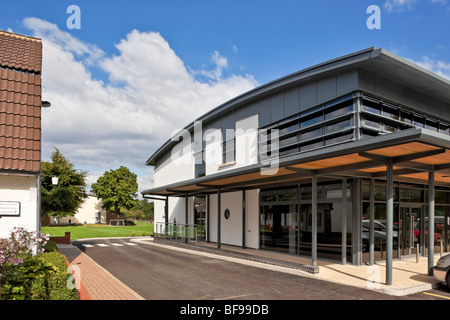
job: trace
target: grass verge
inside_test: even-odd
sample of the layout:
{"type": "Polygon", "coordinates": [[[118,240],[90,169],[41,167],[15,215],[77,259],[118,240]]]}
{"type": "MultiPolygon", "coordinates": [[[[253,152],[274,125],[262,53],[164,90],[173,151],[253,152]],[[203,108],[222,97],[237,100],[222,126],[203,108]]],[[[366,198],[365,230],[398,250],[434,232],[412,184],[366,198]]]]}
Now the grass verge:
{"type": "Polygon", "coordinates": [[[71,240],[90,238],[117,237],[146,236],[153,235],[153,224],[145,223],[138,223],[134,226],[111,226],[103,224],[93,224],[70,226],[57,226],[41,227],[41,231],[46,234],[49,233],[51,237],[60,236],[64,236],[66,231],[71,233],[71,240]]]}

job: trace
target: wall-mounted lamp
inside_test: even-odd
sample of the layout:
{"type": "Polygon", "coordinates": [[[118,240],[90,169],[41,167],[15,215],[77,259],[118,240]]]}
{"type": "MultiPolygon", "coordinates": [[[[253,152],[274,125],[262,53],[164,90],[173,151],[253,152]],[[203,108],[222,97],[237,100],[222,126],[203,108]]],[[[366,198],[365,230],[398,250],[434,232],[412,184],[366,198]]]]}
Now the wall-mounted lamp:
{"type": "Polygon", "coordinates": [[[59,179],[57,176],[53,176],[52,179],[52,185],[56,185],[54,186],[58,185],[59,179]]]}
{"type": "Polygon", "coordinates": [[[54,176],[42,174],[42,176],[50,177],[51,176],[52,185],[56,186],[56,184],[57,186],[59,182],[59,178],[57,176],[53,175],[54,176]]]}
{"type": "Polygon", "coordinates": [[[43,108],[47,108],[51,107],[51,103],[48,101],[42,101],[41,107],[42,106],[43,108]]]}

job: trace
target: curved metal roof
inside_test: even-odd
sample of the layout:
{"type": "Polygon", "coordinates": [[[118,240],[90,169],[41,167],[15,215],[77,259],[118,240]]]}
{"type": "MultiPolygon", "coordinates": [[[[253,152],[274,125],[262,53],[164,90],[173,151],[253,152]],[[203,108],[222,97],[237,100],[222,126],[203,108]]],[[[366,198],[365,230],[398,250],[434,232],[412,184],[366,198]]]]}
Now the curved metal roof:
{"type": "MultiPolygon", "coordinates": [[[[351,54],[327,61],[291,74],[260,86],[230,100],[206,113],[195,121],[200,121],[204,122],[220,116],[224,113],[256,100],[266,95],[295,86],[313,81],[331,74],[335,74],[347,70],[358,68],[388,77],[392,81],[397,82],[421,93],[432,96],[434,98],[450,104],[450,81],[436,74],[390,52],[380,48],[371,47],[351,54]]],[[[146,165],[155,165],[156,159],[162,155],[177,142],[168,140],[147,160],[146,165]]],[[[193,131],[194,122],[192,122],[183,129],[193,131]]]]}

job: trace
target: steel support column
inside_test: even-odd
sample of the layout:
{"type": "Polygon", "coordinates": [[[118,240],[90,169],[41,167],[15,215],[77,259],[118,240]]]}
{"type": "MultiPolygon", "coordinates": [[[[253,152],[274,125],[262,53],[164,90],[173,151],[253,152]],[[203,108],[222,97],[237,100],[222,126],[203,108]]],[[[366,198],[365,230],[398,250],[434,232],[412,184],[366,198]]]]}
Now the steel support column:
{"type": "Polygon", "coordinates": [[[345,178],[343,179],[342,180],[342,212],[341,219],[342,217],[341,224],[342,229],[341,232],[342,236],[341,249],[341,262],[344,266],[346,264],[347,252],[347,179],[345,178]]]}
{"type": "Polygon", "coordinates": [[[165,201],[165,205],[164,209],[165,219],[166,228],[167,228],[169,221],[169,216],[168,212],[169,208],[168,209],[169,203],[169,198],[170,197],[166,196],[165,201]]]}
{"type": "Polygon", "coordinates": [[[386,235],[386,285],[392,285],[392,271],[393,249],[393,164],[392,159],[389,159],[387,163],[387,172],[386,209],[386,226],[387,230],[386,235]]]}
{"type": "Polygon", "coordinates": [[[208,193],[206,196],[206,211],[207,209],[206,216],[206,242],[209,243],[210,241],[210,196],[208,193]]]}
{"type": "Polygon", "coordinates": [[[435,182],[434,165],[429,172],[428,181],[428,275],[433,277],[434,257],[434,238],[435,230],[434,226],[435,214],[435,182]]]}
{"type": "Polygon", "coordinates": [[[246,246],[246,192],[244,189],[242,192],[242,248],[245,248],[246,246]]]}
{"type": "Polygon", "coordinates": [[[185,225],[187,226],[189,223],[188,218],[189,214],[188,209],[189,211],[188,204],[188,196],[189,195],[185,194],[185,225]]]}
{"type": "Polygon", "coordinates": [[[312,260],[312,266],[315,267],[317,266],[317,177],[315,171],[312,175],[312,250],[311,254],[312,260]]]}
{"type": "Polygon", "coordinates": [[[218,189],[217,196],[218,200],[217,198],[217,248],[220,249],[221,247],[221,191],[222,190],[218,189]]]}
{"type": "Polygon", "coordinates": [[[374,199],[374,178],[371,178],[370,181],[369,189],[370,199],[370,205],[369,203],[370,209],[369,208],[370,213],[369,232],[369,265],[374,265],[374,218],[375,214],[374,199]]]}

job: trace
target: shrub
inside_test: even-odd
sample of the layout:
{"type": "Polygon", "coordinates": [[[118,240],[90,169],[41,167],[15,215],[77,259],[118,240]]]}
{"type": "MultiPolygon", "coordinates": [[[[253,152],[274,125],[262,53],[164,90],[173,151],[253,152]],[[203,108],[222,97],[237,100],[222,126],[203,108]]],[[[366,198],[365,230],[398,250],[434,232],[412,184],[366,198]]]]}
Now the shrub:
{"type": "Polygon", "coordinates": [[[71,273],[66,272],[67,268],[67,263],[65,257],[58,252],[50,252],[42,254],[42,258],[45,262],[50,264],[54,266],[57,270],[57,272],[49,276],[48,291],[48,300],[78,300],[78,291],[74,288],[69,288],[67,284],[68,280],[71,276],[71,273]]]}
{"type": "Polygon", "coordinates": [[[23,263],[8,269],[4,274],[2,281],[2,300],[78,300],[78,291],[74,288],[69,288],[67,284],[69,278],[71,274],[66,272],[67,268],[66,258],[57,252],[50,252],[38,256],[25,258],[23,263]]]}
{"type": "Polygon", "coordinates": [[[44,251],[45,250],[44,252],[54,252],[58,251],[57,245],[55,241],[49,240],[43,247],[44,251]]]}
{"type": "Polygon", "coordinates": [[[2,294],[2,300],[28,300],[32,298],[43,298],[46,294],[39,289],[39,292],[33,292],[38,288],[42,288],[46,288],[48,283],[49,275],[56,272],[56,268],[35,256],[33,257],[28,256],[23,259],[22,264],[12,265],[5,269],[2,278],[1,292],[2,294]]]}
{"type": "MultiPolygon", "coordinates": [[[[78,300],[78,293],[75,288],[71,289],[67,284],[69,278],[71,274],[66,272],[67,268],[67,264],[65,258],[57,250],[45,253],[39,246],[45,246],[48,239],[48,235],[44,238],[42,233],[29,232],[21,228],[15,228],[0,250],[0,292],[2,300],[78,300]],[[37,255],[32,255],[32,248],[37,245],[38,246],[37,255]]],[[[57,244],[51,244],[48,247],[51,251],[57,244]]]]}

